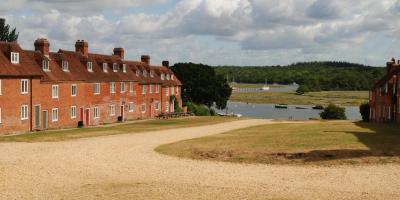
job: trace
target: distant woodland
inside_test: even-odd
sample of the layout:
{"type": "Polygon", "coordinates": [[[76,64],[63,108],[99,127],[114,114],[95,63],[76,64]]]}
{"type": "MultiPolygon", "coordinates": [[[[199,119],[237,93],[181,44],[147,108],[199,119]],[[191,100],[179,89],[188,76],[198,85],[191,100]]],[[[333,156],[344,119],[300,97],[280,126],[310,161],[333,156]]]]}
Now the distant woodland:
{"type": "Polygon", "coordinates": [[[385,72],[385,68],[381,67],[374,67],[351,63],[345,62],[304,62],[302,63],[297,63],[286,66],[276,66],[254,67],[249,66],[245,67],[229,66],[222,66],[214,67],[217,74],[226,77],[231,81],[233,80],[237,82],[246,83],[263,83],[267,80],[269,84],[277,83],[278,84],[287,84],[298,83],[306,92],[311,91],[351,90],[369,90],[374,83],[384,76],[385,72]]]}

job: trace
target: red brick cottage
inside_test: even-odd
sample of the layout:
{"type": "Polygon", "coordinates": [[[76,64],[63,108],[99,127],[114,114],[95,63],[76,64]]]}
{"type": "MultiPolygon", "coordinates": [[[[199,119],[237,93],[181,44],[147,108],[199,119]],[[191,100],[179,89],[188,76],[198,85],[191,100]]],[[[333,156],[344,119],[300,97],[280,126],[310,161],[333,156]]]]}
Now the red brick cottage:
{"type": "Polygon", "coordinates": [[[164,66],[151,66],[150,56],[142,56],[141,61],[133,61],[125,60],[125,53],[123,48],[115,48],[112,55],[104,55],[89,53],[87,41],[78,40],[75,45],[75,51],[60,50],[56,52],[49,52],[50,44],[47,39],[37,39],[34,44],[35,50],[24,50],[16,43],[0,42],[0,134],[72,127],[76,127],[80,121],[86,126],[92,126],[105,123],[111,123],[119,120],[129,120],[151,118],[163,113],[174,112],[175,101],[170,96],[174,95],[180,107],[182,104],[180,96],[181,84],[168,67],[168,62],[164,61],[164,66]]]}
{"type": "Polygon", "coordinates": [[[371,108],[370,117],[371,122],[395,122],[400,123],[400,69],[400,61],[396,61],[395,59],[391,59],[393,60],[387,63],[387,74],[379,82],[375,84],[370,92],[370,100],[369,98],[371,108]]]}

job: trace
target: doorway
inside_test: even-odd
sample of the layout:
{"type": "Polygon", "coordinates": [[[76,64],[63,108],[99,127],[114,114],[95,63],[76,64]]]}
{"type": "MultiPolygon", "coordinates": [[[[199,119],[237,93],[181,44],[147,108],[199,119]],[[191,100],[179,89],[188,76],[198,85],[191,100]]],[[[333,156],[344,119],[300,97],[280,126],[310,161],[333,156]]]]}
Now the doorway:
{"type": "Polygon", "coordinates": [[[42,113],[42,127],[43,129],[47,129],[48,127],[48,112],[47,110],[43,110],[42,113]]]}
{"type": "Polygon", "coordinates": [[[121,119],[122,123],[124,120],[124,105],[121,105],[120,108],[121,117],[122,121],[121,119]]]}
{"type": "Polygon", "coordinates": [[[87,128],[90,124],[90,109],[86,109],[85,114],[85,125],[87,128]]]}
{"type": "Polygon", "coordinates": [[[34,110],[34,127],[35,129],[39,129],[40,127],[40,105],[35,105],[34,110]]]}

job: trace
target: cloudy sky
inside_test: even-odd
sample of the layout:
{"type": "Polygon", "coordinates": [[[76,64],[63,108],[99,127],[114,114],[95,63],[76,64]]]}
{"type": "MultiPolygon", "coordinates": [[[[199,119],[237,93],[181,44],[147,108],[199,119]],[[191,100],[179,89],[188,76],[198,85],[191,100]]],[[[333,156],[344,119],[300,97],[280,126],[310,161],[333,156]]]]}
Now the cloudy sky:
{"type": "Polygon", "coordinates": [[[172,62],[199,62],[214,65],[282,65],[300,61],[329,60],[349,61],[378,66],[383,66],[391,57],[400,56],[400,0],[198,0],[0,0],[0,17],[5,17],[8,23],[16,27],[20,34],[19,43],[26,49],[33,49],[33,41],[39,37],[47,37],[51,43],[51,50],[66,49],[73,50],[76,39],[83,39],[89,42],[90,51],[100,53],[110,54],[115,46],[124,47],[128,58],[137,59],[143,54],[151,55],[153,63],[157,64],[166,58],[172,62]]]}

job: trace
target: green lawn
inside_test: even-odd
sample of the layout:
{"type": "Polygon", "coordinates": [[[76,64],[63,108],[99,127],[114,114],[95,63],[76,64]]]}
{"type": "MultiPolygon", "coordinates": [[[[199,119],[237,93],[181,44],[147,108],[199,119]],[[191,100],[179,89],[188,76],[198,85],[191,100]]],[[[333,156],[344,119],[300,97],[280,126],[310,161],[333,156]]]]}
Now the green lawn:
{"type": "MultiPolygon", "coordinates": [[[[238,88],[261,88],[265,85],[264,84],[260,84],[259,82],[259,84],[245,83],[237,83],[235,86],[238,88]]],[[[267,85],[271,88],[274,88],[285,87],[285,85],[273,84],[271,84],[267,85]]],[[[232,87],[232,84],[231,85],[232,87]]]]}
{"type": "Polygon", "coordinates": [[[217,135],[184,141],[158,147],[156,150],[165,154],[188,158],[220,161],[254,163],[275,164],[309,164],[324,165],[347,164],[390,163],[400,163],[400,125],[380,124],[355,123],[347,121],[331,121],[329,122],[312,122],[292,124],[280,124],[266,125],[237,130],[217,135]]]}
{"type": "Polygon", "coordinates": [[[230,101],[236,102],[255,103],[285,104],[296,105],[323,105],[325,106],[331,103],[343,106],[357,106],[364,102],[368,101],[368,97],[369,95],[368,91],[331,91],[327,92],[315,92],[307,93],[304,95],[297,95],[293,92],[253,92],[233,93],[230,99],[230,101]]]}
{"type": "Polygon", "coordinates": [[[56,141],[62,141],[66,140],[100,136],[120,134],[131,133],[136,133],[166,129],[180,128],[205,125],[214,124],[236,120],[236,118],[222,117],[193,117],[191,118],[179,119],[157,120],[140,121],[133,123],[125,123],[116,125],[108,126],[104,126],[89,128],[78,129],[64,130],[59,130],[39,132],[8,136],[0,136],[0,142],[33,142],[56,141]]]}

